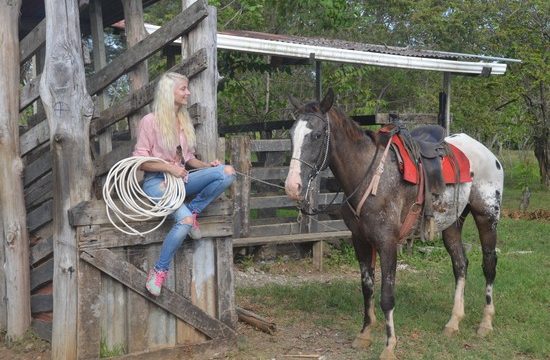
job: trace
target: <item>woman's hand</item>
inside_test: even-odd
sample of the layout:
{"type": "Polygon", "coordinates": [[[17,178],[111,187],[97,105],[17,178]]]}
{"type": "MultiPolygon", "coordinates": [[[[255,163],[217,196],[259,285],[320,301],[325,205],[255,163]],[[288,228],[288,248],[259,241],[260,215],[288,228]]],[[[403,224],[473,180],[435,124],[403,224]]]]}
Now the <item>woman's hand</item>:
{"type": "Polygon", "coordinates": [[[209,164],[212,168],[213,167],[220,165],[222,163],[217,159],[215,160],[210,162],[209,164]]]}
{"type": "Polygon", "coordinates": [[[186,178],[184,177],[187,176],[187,170],[179,166],[175,165],[170,165],[168,172],[172,175],[176,177],[182,178],[186,178]]]}

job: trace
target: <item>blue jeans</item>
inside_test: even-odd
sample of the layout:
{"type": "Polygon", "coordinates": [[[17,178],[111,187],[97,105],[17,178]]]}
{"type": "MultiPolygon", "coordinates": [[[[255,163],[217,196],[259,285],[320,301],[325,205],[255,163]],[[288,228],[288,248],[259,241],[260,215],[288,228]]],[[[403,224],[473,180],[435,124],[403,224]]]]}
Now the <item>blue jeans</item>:
{"type": "MultiPolygon", "coordinates": [[[[235,179],[235,175],[230,175],[224,172],[225,165],[218,165],[220,166],[199,169],[188,174],[188,180],[185,186],[186,196],[195,195],[193,199],[176,210],[171,216],[174,219],[175,223],[164,239],[159,259],[155,265],[155,269],[165,271],[169,269],[172,258],[183,242],[192,226],[192,225],[181,222],[187,217],[191,217],[193,213],[200,214],[208,204],[209,204],[228,188],[235,179]]],[[[145,172],[143,184],[143,189],[145,193],[152,197],[161,197],[165,191],[164,184],[164,172],[145,172]]]]}

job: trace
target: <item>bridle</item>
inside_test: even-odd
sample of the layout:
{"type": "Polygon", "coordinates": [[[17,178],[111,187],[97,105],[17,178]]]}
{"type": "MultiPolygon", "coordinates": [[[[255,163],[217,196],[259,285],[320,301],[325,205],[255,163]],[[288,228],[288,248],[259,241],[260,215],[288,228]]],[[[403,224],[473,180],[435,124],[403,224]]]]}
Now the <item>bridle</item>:
{"type": "Polygon", "coordinates": [[[310,204],[308,199],[310,192],[313,188],[312,184],[319,174],[328,167],[328,157],[330,146],[330,135],[331,137],[330,121],[326,112],[324,117],[316,113],[310,113],[307,115],[312,115],[320,119],[327,124],[325,128],[325,136],[323,140],[323,145],[320,149],[314,164],[312,164],[299,158],[292,157],[291,160],[296,160],[310,168],[312,171],[310,172],[305,194],[304,199],[298,203],[298,207],[301,212],[308,215],[315,215],[327,209],[335,200],[339,192],[335,195],[331,202],[322,209],[313,209],[309,212],[310,204]]]}

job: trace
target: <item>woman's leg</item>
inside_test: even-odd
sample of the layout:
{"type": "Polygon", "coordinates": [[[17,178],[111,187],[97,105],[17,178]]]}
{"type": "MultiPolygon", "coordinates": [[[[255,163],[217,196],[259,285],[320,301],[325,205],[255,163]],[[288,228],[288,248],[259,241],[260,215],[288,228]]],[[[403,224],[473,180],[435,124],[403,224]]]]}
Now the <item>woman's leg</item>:
{"type": "Polygon", "coordinates": [[[235,171],[232,166],[224,165],[219,165],[219,166],[201,169],[190,173],[188,181],[186,185],[186,193],[190,195],[196,195],[192,201],[186,206],[194,213],[199,213],[203,211],[205,207],[209,204],[228,188],[235,179],[235,171]]]}
{"type": "MultiPolygon", "coordinates": [[[[184,204],[170,216],[174,219],[175,223],[165,238],[162,245],[160,257],[155,265],[155,269],[159,271],[166,271],[169,269],[171,261],[177,249],[181,246],[189,231],[193,222],[192,213],[184,204]]],[[[152,197],[159,198],[162,196],[165,190],[165,184],[164,175],[161,173],[156,173],[153,175],[147,175],[143,184],[143,188],[145,193],[152,197]]]]}

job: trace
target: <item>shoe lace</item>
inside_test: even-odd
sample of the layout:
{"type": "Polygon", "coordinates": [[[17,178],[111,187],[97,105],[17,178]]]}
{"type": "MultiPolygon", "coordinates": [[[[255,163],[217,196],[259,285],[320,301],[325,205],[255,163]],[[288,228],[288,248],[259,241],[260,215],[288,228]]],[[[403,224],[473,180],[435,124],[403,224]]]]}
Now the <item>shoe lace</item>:
{"type": "Polygon", "coordinates": [[[166,278],[168,273],[167,271],[156,271],[155,276],[155,285],[161,287],[166,278]]]}

